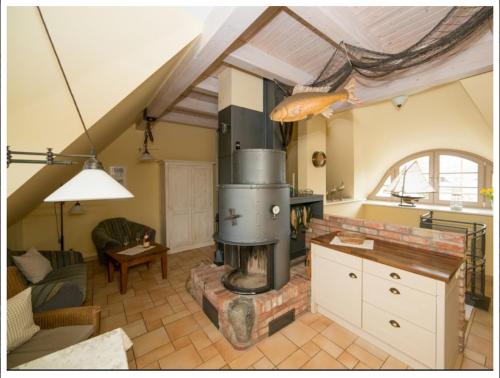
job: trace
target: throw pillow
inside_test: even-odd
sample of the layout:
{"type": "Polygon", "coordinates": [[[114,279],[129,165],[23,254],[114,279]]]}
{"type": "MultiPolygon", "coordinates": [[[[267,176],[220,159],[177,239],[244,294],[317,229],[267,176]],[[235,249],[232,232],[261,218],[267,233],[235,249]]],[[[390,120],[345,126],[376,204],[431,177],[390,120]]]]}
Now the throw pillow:
{"type": "Polygon", "coordinates": [[[49,260],[42,255],[32,246],[26,253],[20,256],[13,256],[14,262],[18,269],[22,272],[26,279],[34,284],[38,283],[46,277],[48,273],[52,271],[52,267],[49,260]]]}
{"type": "Polygon", "coordinates": [[[36,333],[41,329],[38,325],[34,324],[31,297],[31,286],[8,300],[7,303],[7,351],[8,353],[27,341],[36,333]]]}

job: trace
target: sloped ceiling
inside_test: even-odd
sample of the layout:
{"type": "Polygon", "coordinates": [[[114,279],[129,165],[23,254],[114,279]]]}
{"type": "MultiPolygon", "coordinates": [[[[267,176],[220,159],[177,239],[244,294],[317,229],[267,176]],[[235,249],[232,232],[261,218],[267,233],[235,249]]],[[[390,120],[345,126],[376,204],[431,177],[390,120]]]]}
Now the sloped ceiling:
{"type": "MultiPolygon", "coordinates": [[[[44,7],[41,9],[78,104],[98,152],[130,126],[146,106],[179,61],[189,50],[201,30],[201,21],[178,7],[116,7],[44,7]]],[[[7,143],[14,150],[43,152],[46,147],[53,147],[55,152],[89,153],[89,145],[84,136],[82,128],[36,7],[9,7],[7,17],[8,138],[7,143]]],[[[82,166],[47,166],[35,164],[12,164],[7,171],[8,193],[8,224],[15,222],[36,206],[51,192],[77,172],[82,166]]]]}

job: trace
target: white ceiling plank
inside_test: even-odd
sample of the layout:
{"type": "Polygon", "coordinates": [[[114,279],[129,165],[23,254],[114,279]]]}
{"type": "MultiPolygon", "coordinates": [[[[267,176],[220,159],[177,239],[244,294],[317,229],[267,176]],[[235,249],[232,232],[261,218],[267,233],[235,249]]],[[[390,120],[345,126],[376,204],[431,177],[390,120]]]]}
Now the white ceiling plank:
{"type": "Polygon", "coordinates": [[[197,90],[208,94],[217,95],[218,93],[219,85],[218,80],[216,77],[212,77],[210,76],[196,85],[195,88],[197,90]]]}
{"type": "Polygon", "coordinates": [[[176,106],[202,112],[217,115],[218,113],[217,103],[209,102],[188,96],[184,98],[176,104],[176,106]]]}
{"type": "MultiPolygon", "coordinates": [[[[449,57],[443,61],[434,63],[431,67],[427,66],[421,66],[401,73],[400,78],[384,81],[367,81],[365,86],[361,82],[356,90],[356,96],[362,100],[363,105],[369,105],[380,101],[387,100],[399,95],[411,95],[431,88],[437,86],[489,71],[493,70],[493,60],[492,39],[491,34],[487,34],[477,43],[465,50],[455,54],[449,57]]],[[[337,107],[337,111],[345,110],[352,107],[344,103],[337,107]]]]}
{"type": "Polygon", "coordinates": [[[208,15],[203,32],[196,43],[188,54],[182,63],[178,65],[166,81],[148,108],[151,114],[156,116],[160,115],[173,104],[180,95],[212,64],[236,41],[244,31],[266,11],[267,7],[263,6],[250,6],[248,7],[217,7],[208,15]]]}
{"type": "Polygon", "coordinates": [[[355,16],[349,7],[293,6],[288,8],[298,16],[336,43],[343,41],[350,44],[378,51],[385,51],[384,43],[373,34],[364,24],[360,23],[359,18],[355,16]]]}
{"type": "Polygon", "coordinates": [[[218,125],[217,126],[217,121],[218,120],[189,114],[173,111],[167,113],[158,120],[161,122],[167,122],[183,124],[193,126],[213,129],[217,129],[218,125]]]}
{"type": "Polygon", "coordinates": [[[245,44],[225,58],[224,61],[229,64],[238,67],[255,74],[270,79],[277,79],[289,85],[302,84],[306,84],[312,81],[314,77],[308,73],[297,68],[277,58],[266,53],[250,44],[245,44]]]}

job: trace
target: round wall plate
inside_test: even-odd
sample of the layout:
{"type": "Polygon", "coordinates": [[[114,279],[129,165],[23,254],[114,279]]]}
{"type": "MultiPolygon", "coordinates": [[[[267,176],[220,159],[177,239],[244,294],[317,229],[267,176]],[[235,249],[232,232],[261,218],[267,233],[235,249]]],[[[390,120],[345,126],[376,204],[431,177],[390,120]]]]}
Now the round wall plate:
{"type": "Polygon", "coordinates": [[[325,166],[327,158],[326,159],[326,154],[322,151],[315,151],[312,156],[312,162],[315,167],[321,167],[325,166]]]}

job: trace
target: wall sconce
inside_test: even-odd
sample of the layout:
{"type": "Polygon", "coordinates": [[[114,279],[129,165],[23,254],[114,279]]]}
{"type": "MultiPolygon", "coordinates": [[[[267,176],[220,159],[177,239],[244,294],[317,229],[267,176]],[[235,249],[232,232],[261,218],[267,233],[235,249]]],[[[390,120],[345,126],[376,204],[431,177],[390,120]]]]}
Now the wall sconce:
{"type": "Polygon", "coordinates": [[[408,98],[408,96],[404,95],[400,95],[402,96],[398,96],[392,99],[392,102],[396,109],[400,110],[401,108],[406,102],[408,98]]]}

